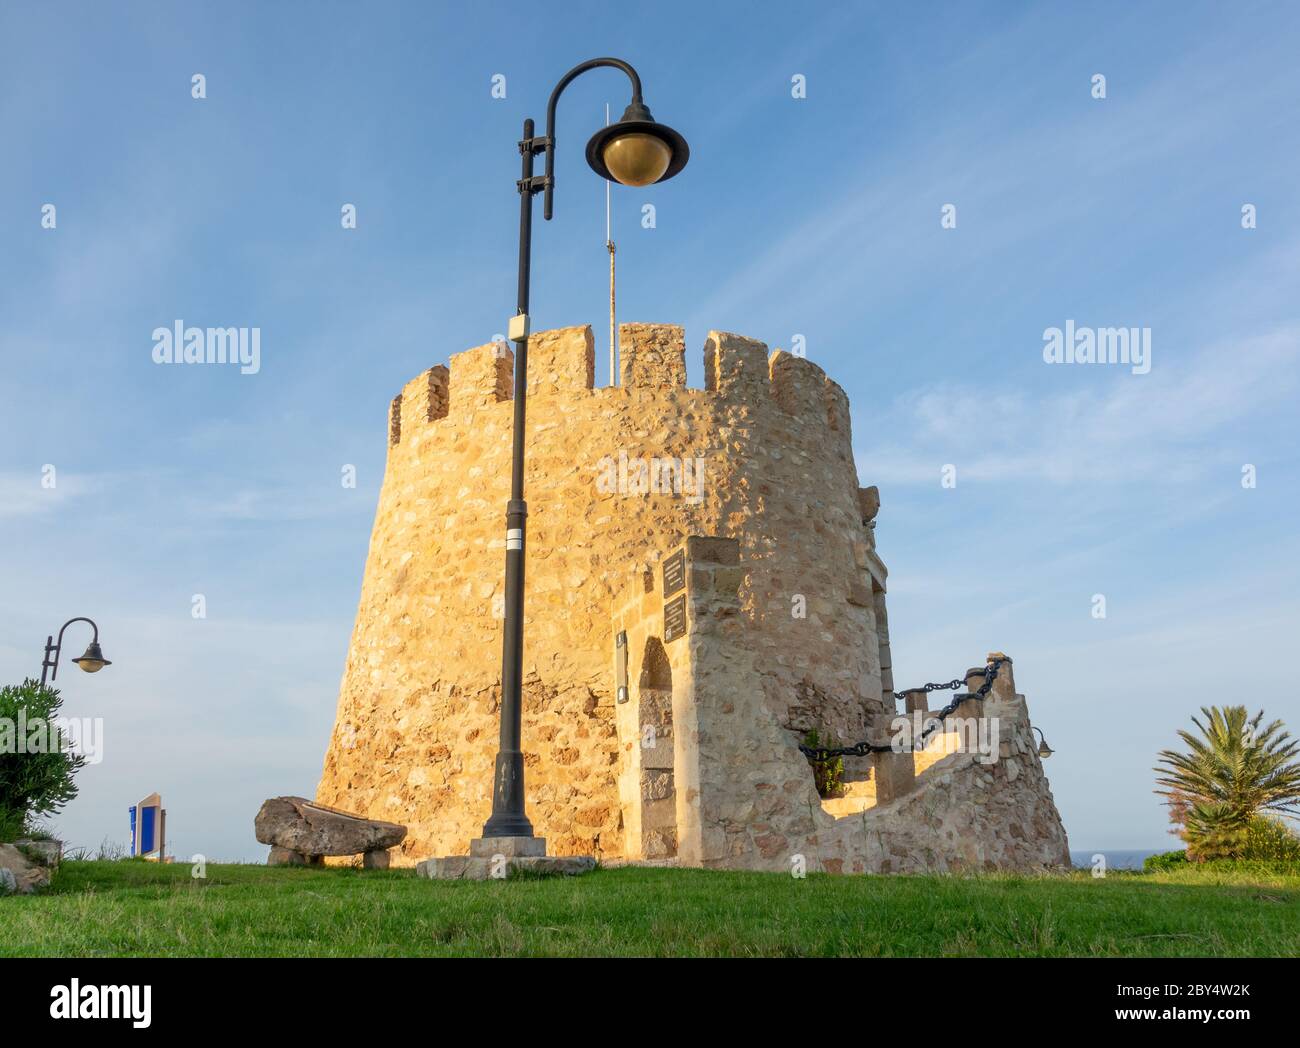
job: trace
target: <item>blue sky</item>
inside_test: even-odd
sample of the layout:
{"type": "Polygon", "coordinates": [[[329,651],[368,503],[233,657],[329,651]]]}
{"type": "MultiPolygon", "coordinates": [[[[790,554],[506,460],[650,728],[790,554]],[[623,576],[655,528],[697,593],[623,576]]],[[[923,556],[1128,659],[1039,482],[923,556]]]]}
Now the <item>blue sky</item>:
{"type": "MultiPolygon", "coordinates": [[[[1171,847],[1149,768],[1200,704],[1242,702],[1300,726],[1291,660],[1300,623],[1296,403],[1300,345],[1299,10],[1287,4],[841,4],[659,4],[630,15],[614,4],[42,4],[8,1],[0,11],[0,604],[0,680],[38,673],[44,636],[73,614],[97,618],[112,667],[95,677],[61,672],[68,714],[106,719],[105,761],[82,773],[82,794],[58,821],[74,844],[126,841],[126,807],[155,789],[164,795],[175,854],[259,859],[251,819],[265,796],[314,791],[332,721],[384,461],[387,402],[415,373],[503,330],[514,303],[519,128],[567,68],[593,55],[618,54],[639,67],[651,110],[692,142],[691,165],[669,184],[614,192],[622,320],[685,323],[692,384],[708,328],[737,331],[788,348],[794,335],[851,396],[858,473],[883,491],[877,540],[891,571],[891,629],[898,686],[953,677],[997,648],[1010,653],[1033,715],[1058,752],[1046,767],[1075,849],[1171,847]],[[153,364],[151,331],[174,322],[262,328],[261,372],[153,364]],[[1042,331],[1066,323],[1152,328],[1153,369],[1045,365],[1042,331]],[[357,205],[358,228],[341,229],[342,204],[357,205]],[[57,206],[57,229],[40,227],[44,204],[57,206]],[[191,98],[193,74],[206,76],[207,98],[191,98]],[[204,594],[208,618],[191,617],[192,595],[204,594]],[[952,203],[958,226],[941,229],[940,208],[952,203]],[[1257,229],[1240,225],[1245,203],[1257,207],[1257,229]],[[791,98],[793,75],[806,76],[807,98],[791,98]],[[940,486],[942,465],[956,466],[957,487],[940,486]],[[1092,98],[1093,74],[1106,75],[1106,98],[1092,98]],[[1093,594],[1106,595],[1107,618],[1093,618],[1093,594]],[[491,97],[493,75],[506,76],[506,98],[491,97]]],[[[593,323],[603,350],[607,303],[603,186],[582,161],[586,137],[628,98],[620,74],[601,70],[574,83],[560,105],[555,221],[536,228],[533,327],[593,323]]]]}

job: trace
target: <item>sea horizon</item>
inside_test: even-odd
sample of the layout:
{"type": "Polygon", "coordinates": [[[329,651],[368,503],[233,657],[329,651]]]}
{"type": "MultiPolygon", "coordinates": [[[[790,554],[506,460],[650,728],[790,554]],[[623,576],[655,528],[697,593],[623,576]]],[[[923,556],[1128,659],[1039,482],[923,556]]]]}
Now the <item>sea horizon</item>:
{"type": "Polygon", "coordinates": [[[1152,855],[1162,854],[1167,851],[1178,850],[1173,846],[1161,848],[1133,849],[1110,849],[1106,848],[1088,849],[1070,849],[1071,864],[1076,868],[1092,868],[1094,864],[1094,856],[1103,855],[1108,869],[1141,869],[1146,858],[1152,855]]]}

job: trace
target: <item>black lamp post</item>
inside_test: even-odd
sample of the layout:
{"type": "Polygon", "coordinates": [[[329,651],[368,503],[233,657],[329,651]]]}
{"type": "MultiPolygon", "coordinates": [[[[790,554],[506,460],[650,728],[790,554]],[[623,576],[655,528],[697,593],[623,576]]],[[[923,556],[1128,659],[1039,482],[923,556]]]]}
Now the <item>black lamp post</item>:
{"type": "Polygon", "coordinates": [[[74,617],[66,622],[59,630],[57,643],[52,635],[47,637],[47,641],[42,669],[41,685],[46,685],[47,679],[57,679],[57,669],[63,641],[63,635],[68,626],[75,622],[85,622],[91,625],[93,632],[92,640],[83,655],[72,660],[85,672],[94,673],[106,666],[111,665],[111,661],[104,658],[99,642],[97,625],[90,618],[74,617]]]}
{"type": "Polygon", "coordinates": [[[623,71],[631,81],[632,99],[619,122],[603,127],[590,139],[585,152],[589,164],[600,177],[641,187],[665,180],[680,172],[690,158],[688,145],[679,133],[654,121],[642,98],[641,80],[631,65],[619,59],[606,57],[580,63],[562,77],[549,97],[545,137],[534,137],[534,121],[525,119],[519,149],[522,156],[522,178],[516,183],[521,197],[517,311],[509,325],[509,339],[515,343],[511,493],[506,515],[506,556],[500,740],[494,775],[493,810],[482,831],[484,838],[533,837],[533,828],[525,813],[523,754],[521,750],[521,704],[526,506],[523,495],[528,340],[530,331],[529,298],[533,194],[544,191],[544,219],[552,219],[552,203],[556,105],[563,90],[580,74],[606,65],[623,71]],[[545,175],[534,176],[532,162],[537,154],[545,154],[545,175]]]}

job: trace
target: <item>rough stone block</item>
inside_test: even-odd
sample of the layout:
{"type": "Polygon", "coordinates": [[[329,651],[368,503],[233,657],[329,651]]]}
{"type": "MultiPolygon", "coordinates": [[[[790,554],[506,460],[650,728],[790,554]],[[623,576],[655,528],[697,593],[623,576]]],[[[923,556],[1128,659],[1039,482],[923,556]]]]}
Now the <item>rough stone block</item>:
{"type": "Polygon", "coordinates": [[[758,409],[771,400],[767,345],[761,342],[727,332],[709,331],[704,352],[706,389],[717,392],[732,399],[747,403],[758,409]]]}
{"type": "Polygon", "coordinates": [[[295,850],[273,845],[268,853],[267,866],[318,866],[323,865],[323,856],[310,856],[295,850]]]}
{"type": "Polygon", "coordinates": [[[416,872],[418,876],[430,879],[446,879],[487,880],[490,872],[490,860],[465,856],[451,856],[426,859],[416,865],[416,872]]]}
{"type": "Polygon", "coordinates": [[[582,325],[541,332],[531,336],[528,345],[528,391],[530,396],[590,390],[594,385],[594,341],[590,325],[582,325]]]}
{"type": "Polygon", "coordinates": [[[914,754],[907,752],[899,753],[888,752],[873,754],[873,767],[878,803],[886,804],[910,793],[915,789],[916,783],[914,754]]]}
{"type": "Polygon", "coordinates": [[[626,387],[661,390],[684,389],[686,384],[684,328],[678,325],[627,323],[619,326],[620,384],[626,387]]]}
{"type": "Polygon", "coordinates": [[[544,856],[546,852],[546,839],[541,837],[497,837],[493,838],[477,838],[470,841],[470,854],[474,857],[489,859],[500,854],[508,858],[528,856],[544,856]]]}
{"type": "Polygon", "coordinates": [[[692,535],[686,539],[686,551],[688,562],[711,563],[726,565],[737,565],[739,561],[739,543],[736,539],[720,537],[692,535]]]}
{"type": "Polygon", "coordinates": [[[13,844],[0,844],[0,895],[11,893],[30,894],[49,885],[51,875],[51,868],[43,863],[38,856],[27,856],[13,844]]]}
{"type": "Polygon", "coordinates": [[[399,444],[401,436],[401,406],[402,396],[399,392],[390,403],[389,414],[389,447],[399,444]]]}
{"type": "Polygon", "coordinates": [[[872,486],[858,488],[858,502],[861,519],[864,524],[875,519],[880,509],[880,498],[878,486],[872,486]]]}
{"type": "Polygon", "coordinates": [[[422,373],[406,385],[400,395],[400,431],[407,443],[429,423],[446,416],[448,409],[448,395],[449,373],[447,366],[437,365],[422,373]]]}
{"type": "Polygon", "coordinates": [[[39,839],[23,838],[13,841],[14,846],[30,860],[52,869],[57,868],[61,861],[63,853],[63,845],[61,841],[49,839],[39,839]]]}
{"type": "Polygon", "coordinates": [[[874,601],[871,586],[858,577],[850,581],[848,602],[856,606],[874,609],[874,601]]]}
{"type": "Polygon", "coordinates": [[[837,443],[843,451],[842,458],[851,458],[851,416],[849,400],[846,393],[840,385],[827,377],[825,381],[825,388],[829,429],[838,436],[837,443]]]}
{"type": "Polygon", "coordinates": [[[706,563],[698,563],[692,562],[688,568],[688,592],[694,596],[704,596],[713,592],[713,575],[714,565],[706,563]]]}
{"type": "Polygon", "coordinates": [[[825,424],[827,414],[825,397],[826,385],[825,372],[816,364],[804,357],[795,356],[781,349],[772,354],[770,363],[771,388],[773,397],[786,412],[820,424],[825,424]]]}
{"type": "Polygon", "coordinates": [[[512,873],[517,871],[535,875],[552,875],[573,876],[590,872],[596,868],[596,859],[590,856],[530,856],[511,859],[508,867],[512,873]]]}
{"type": "Polygon", "coordinates": [[[644,802],[641,822],[642,830],[667,830],[675,832],[676,822],[675,803],[670,799],[666,799],[644,802]]]}
{"type": "Polygon", "coordinates": [[[642,857],[647,860],[654,860],[668,858],[677,855],[678,845],[675,829],[652,829],[643,832],[642,843],[642,857]]]}
{"type": "Polygon", "coordinates": [[[370,819],[315,803],[304,798],[290,796],[268,799],[255,817],[255,833],[259,842],[309,856],[331,856],[354,855],[377,849],[397,846],[405,837],[408,829],[403,825],[370,819]]]}
{"type": "MultiPolygon", "coordinates": [[[[492,859],[469,856],[432,857],[416,865],[417,876],[429,879],[476,880],[506,879],[493,877],[494,863],[492,859]]],[[[597,860],[589,856],[520,856],[507,859],[504,870],[508,876],[520,872],[533,875],[579,875],[595,869],[597,860]]]]}
{"type": "Polygon", "coordinates": [[[512,399],[514,354],[507,344],[494,342],[450,356],[449,396],[451,413],[462,416],[479,408],[512,399]]]}
{"type": "Polygon", "coordinates": [[[715,595],[720,598],[733,598],[737,596],[745,580],[745,572],[740,566],[733,567],[719,567],[714,571],[713,588],[715,595]]]}

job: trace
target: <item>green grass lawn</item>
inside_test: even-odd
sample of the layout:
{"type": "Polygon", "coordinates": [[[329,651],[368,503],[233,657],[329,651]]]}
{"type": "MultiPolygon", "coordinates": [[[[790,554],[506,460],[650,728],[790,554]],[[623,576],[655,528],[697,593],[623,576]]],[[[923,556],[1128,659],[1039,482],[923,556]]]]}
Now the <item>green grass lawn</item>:
{"type": "Polygon", "coordinates": [[[606,868],[578,878],[481,882],[436,882],[419,879],[410,870],[372,871],[227,865],[208,865],[206,879],[192,879],[189,866],[123,861],[66,862],[45,895],[0,899],[0,956],[403,956],[407,955],[896,956],[901,955],[1294,956],[1300,953],[1300,876],[1188,870],[1159,874],[1113,872],[1101,880],[1084,873],[1053,876],[792,876],[680,869],[606,868]]]}

